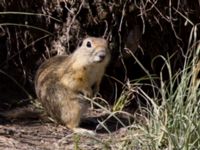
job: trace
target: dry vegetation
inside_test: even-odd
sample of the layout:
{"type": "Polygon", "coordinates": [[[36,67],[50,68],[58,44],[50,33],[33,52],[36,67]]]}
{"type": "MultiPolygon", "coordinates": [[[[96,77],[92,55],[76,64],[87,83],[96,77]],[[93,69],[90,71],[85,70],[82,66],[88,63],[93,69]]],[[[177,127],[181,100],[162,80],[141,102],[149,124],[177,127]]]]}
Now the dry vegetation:
{"type": "Polygon", "coordinates": [[[187,150],[200,149],[200,105],[199,78],[200,62],[199,27],[200,1],[178,0],[179,1],[139,0],[67,0],[63,1],[43,0],[0,0],[0,111],[3,111],[25,106],[29,103],[34,102],[35,96],[33,83],[35,72],[40,64],[45,60],[56,55],[70,54],[85,36],[102,36],[109,41],[112,54],[112,59],[102,83],[99,97],[94,100],[93,113],[88,115],[96,118],[100,117],[97,127],[105,129],[94,138],[77,136],[71,133],[66,129],[51,123],[45,123],[38,120],[23,120],[15,122],[10,122],[0,119],[0,148],[15,149],[139,149],[143,150],[168,149],[183,149],[187,150]]]}

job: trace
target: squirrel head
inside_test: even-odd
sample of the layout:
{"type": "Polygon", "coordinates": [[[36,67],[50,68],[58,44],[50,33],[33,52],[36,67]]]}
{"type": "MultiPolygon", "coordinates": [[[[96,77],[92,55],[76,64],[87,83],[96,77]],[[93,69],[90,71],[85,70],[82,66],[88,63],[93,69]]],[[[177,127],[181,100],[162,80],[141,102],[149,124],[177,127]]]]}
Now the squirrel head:
{"type": "Polygon", "coordinates": [[[78,55],[83,58],[78,58],[81,59],[85,59],[85,63],[86,62],[90,64],[103,64],[107,65],[110,59],[110,52],[108,48],[108,44],[106,40],[102,38],[93,37],[89,37],[85,39],[84,39],[79,48],[74,52],[78,55]]]}

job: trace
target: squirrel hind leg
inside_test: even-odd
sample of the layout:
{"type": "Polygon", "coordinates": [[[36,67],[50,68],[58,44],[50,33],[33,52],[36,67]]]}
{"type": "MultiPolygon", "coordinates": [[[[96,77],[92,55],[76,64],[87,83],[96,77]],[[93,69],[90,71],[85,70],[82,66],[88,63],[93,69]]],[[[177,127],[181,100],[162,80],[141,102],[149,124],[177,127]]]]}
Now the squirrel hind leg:
{"type": "Polygon", "coordinates": [[[87,136],[95,136],[96,135],[94,131],[78,127],[80,122],[80,118],[75,116],[71,118],[70,117],[70,121],[68,117],[68,121],[66,123],[65,121],[66,128],[67,126],[70,130],[74,131],[72,132],[74,133],[87,136]]]}
{"type": "Polygon", "coordinates": [[[73,133],[76,133],[82,135],[91,136],[95,136],[96,135],[94,131],[82,128],[78,127],[79,124],[80,123],[75,121],[74,123],[71,119],[71,122],[67,123],[66,125],[69,129],[73,131],[73,133]]]}

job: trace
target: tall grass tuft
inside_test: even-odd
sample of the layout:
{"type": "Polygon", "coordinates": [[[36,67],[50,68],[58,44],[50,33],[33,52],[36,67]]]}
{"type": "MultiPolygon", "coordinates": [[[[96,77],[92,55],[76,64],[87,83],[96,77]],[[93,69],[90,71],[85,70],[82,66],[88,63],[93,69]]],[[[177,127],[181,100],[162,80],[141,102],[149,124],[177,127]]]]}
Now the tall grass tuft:
{"type": "MultiPolygon", "coordinates": [[[[144,108],[140,107],[139,109],[147,114],[144,118],[142,122],[136,123],[133,124],[129,134],[124,142],[127,148],[146,150],[158,150],[162,149],[173,150],[195,150],[200,149],[200,93],[199,86],[192,81],[194,77],[193,67],[193,60],[186,58],[185,64],[183,70],[179,71],[173,76],[171,67],[170,60],[163,58],[165,57],[160,56],[164,61],[168,71],[169,77],[168,81],[163,81],[163,72],[161,69],[160,76],[160,83],[157,85],[152,85],[153,90],[157,89],[158,95],[160,95],[159,102],[157,97],[149,97],[144,91],[140,90],[140,93],[145,99],[148,102],[149,106],[144,108]],[[157,86],[157,88],[154,87],[157,86]]],[[[154,84],[154,81],[150,82],[154,84]]]]}

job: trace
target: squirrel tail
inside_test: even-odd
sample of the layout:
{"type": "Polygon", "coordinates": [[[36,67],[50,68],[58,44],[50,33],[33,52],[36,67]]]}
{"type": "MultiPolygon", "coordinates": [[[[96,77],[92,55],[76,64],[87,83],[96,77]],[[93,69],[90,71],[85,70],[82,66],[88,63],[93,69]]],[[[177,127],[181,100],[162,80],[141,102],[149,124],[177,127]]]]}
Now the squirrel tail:
{"type": "Polygon", "coordinates": [[[20,107],[10,110],[2,112],[0,112],[0,118],[2,118],[8,120],[13,120],[28,119],[36,119],[43,118],[44,114],[44,110],[43,112],[42,108],[38,108],[32,104],[27,105],[29,106],[20,107]]]}

